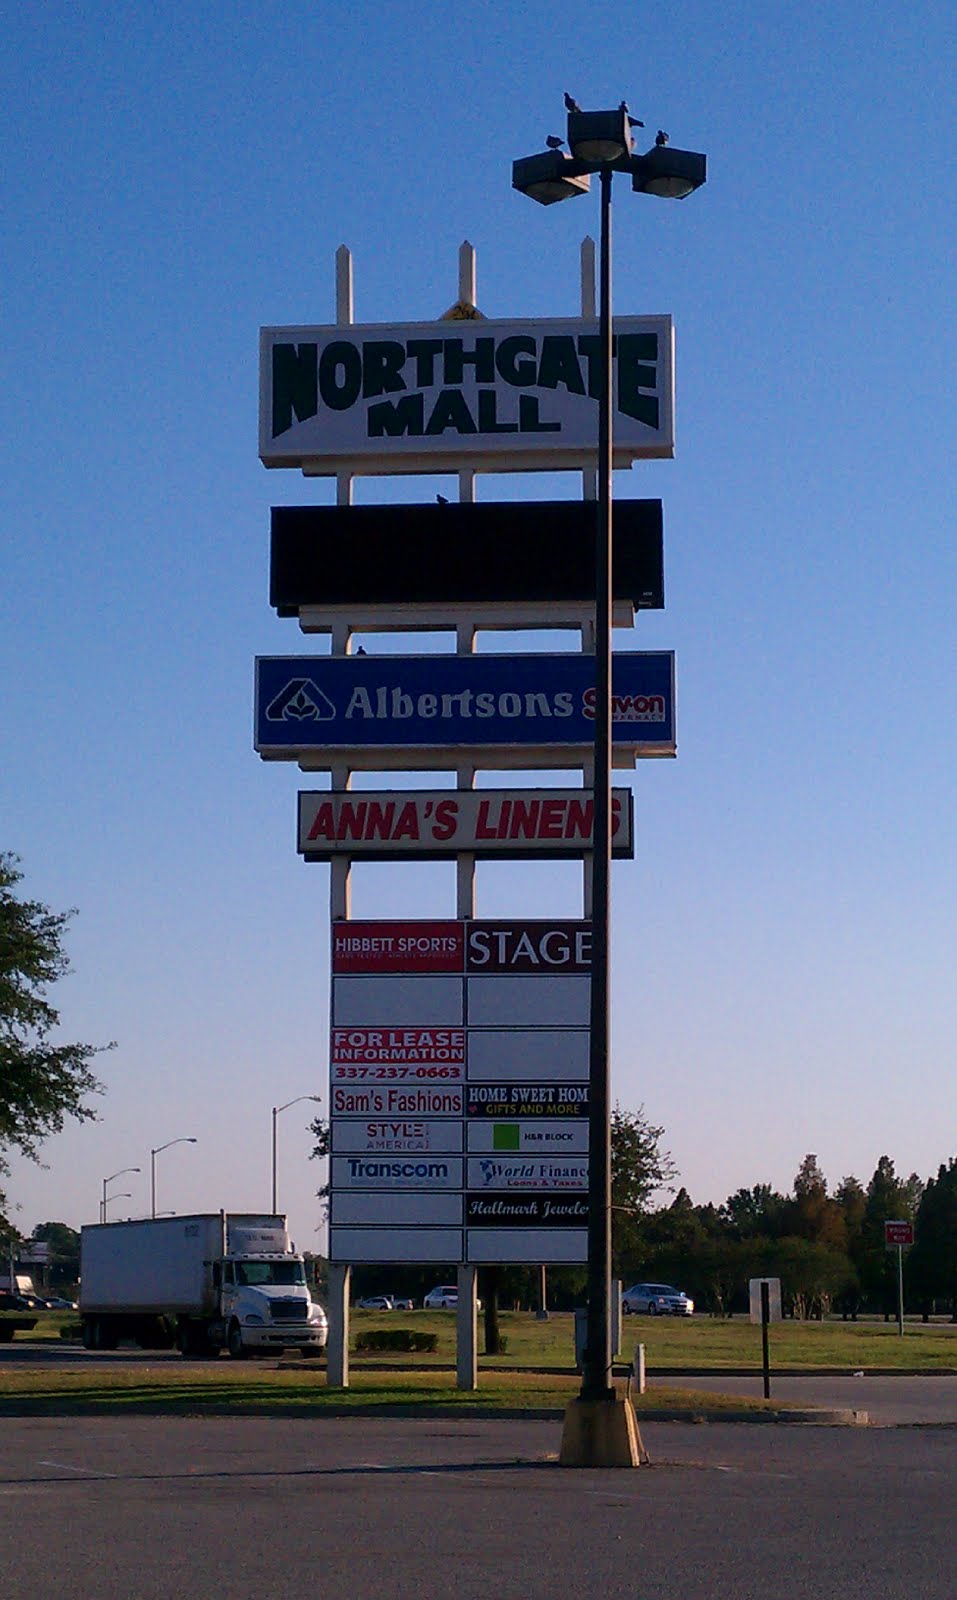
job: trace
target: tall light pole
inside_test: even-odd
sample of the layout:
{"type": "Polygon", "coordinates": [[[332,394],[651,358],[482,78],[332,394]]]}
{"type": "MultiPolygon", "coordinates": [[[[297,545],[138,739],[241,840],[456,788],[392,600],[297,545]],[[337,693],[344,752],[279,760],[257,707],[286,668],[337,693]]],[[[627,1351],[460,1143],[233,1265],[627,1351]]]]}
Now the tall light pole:
{"type": "Polygon", "coordinates": [[[288,1108],[304,1101],[320,1103],[320,1097],[315,1095],[302,1095],[280,1106],[272,1108],[272,1215],[277,1214],[278,1207],[277,1198],[277,1120],[279,1115],[288,1108]]]}
{"type": "Polygon", "coordinates": [[[594,731],[594,827],[591,888],[592,942],[589,1077],[589,1141],[587,1335],[583,1354],[581,1401],[613,1401],[610,1301],[611,1281],[611,1201],[609,999],[610,920],[612,595],[613,333],[611,302],[611,185],[614,172],[629,174],[634,191],[682,199],[706,182],[706,156],[672,148],[662,132],[646,155],[633,154],[632,120],[623,101],[616,111],[582,112],[567,95],[567,153],[551,138],[546,152],[513,162],[513,187],[546,205],[589,191],[591,173],[599,173],[601,194],[598,417],[595,622],[596,692],[594,731]]]}
{"type": "Polygon", "coordinates": [[[132,1166],[118,1171],[102,1180],[102,1197],[100,1203],[100,1223],[105,1223],[107,1219],[107,1186],[117,1177],[131,1173],[140,1173],[141,1169],[137,1166],[132,1166]]]}
{"type": "Polygon", "coordinates": [[[159,1147],[152,1148],[150,1152],[151,1164],[151,1218],[155,1218],[157,1214],[156,1209],[155,1163],[158,1154],[174,1145],[185,1142],[196,1143],[197,1138],[189,1136],[184,1136],[167,1142],[159,1147]]]}

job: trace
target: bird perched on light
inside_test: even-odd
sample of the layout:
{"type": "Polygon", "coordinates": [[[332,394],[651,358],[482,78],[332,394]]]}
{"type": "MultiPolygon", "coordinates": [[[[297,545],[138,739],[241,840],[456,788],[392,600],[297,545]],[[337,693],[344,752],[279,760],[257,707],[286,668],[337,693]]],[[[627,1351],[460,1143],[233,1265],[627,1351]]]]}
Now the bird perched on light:
{"type": "Polygon", "coordinates": [[[620,103],[619,109],[624,112],[628,117],[629,125],[633,127],[635,126],[644,127],[644,123],[639,119],[631,116],[626,101],[622,100],[620,103]]]}
{"type": "Polygon", "coordinates": [[[566,91],[564,94],[564,104],[567,111],[572,112],[581,112],[582,109],[575,99],[566,91]]]}
{"type": "Polygon", "coordinates": [[[669,143],[669,134],[659,129],[656,135],[655,143],[658,148],[666,145],[669,143]]]}
{"type": "Polygon", "coordinates": [[[549,150],[557,150],[562,148],[565,141],[558,136],[548,135],[545,140],[546,146],[549,150]]]}

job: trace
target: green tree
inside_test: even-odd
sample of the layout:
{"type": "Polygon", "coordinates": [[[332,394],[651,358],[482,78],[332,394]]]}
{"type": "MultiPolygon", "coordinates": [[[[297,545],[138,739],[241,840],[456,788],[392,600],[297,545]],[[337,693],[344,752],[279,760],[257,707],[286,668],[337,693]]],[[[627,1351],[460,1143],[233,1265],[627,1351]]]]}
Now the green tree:
{"type": "Polygon", "coordinates": [[[721,1221],[735,1239],[744,1240],[760,1237],[772,1239],[782,1236],[786,1230],[788,1200],[764,1182],[750,1188],[742,1187],[729,1197],[719,1211],[721,1221]]]}
{"type": "Polygon", "coordinates": [[[853,1275],[839,1297],[837,1307],[845,1318],[856,1320],[862,1303],[861,1272],[864,1249],[863,1240],[863,1228],[866,1212],[867,1196],[863,1186],[854,1175],[843,1177],[834,1197],[843,1217],[846,1243],[845,1248],[853,1275]]]}
{"type": "Polygon", "coordinates": [[[63,944],[64,931],[74,912],[55,912],[39,902],[21,899],[15,891],[22,878],[16,856],[0,852],[0,1174],[9,1170],[5,1153],[14,1149],[36,1161],[39,1142],[62,1129],[65,1119],[90,1120],[97,1114],[86,1103],[87,1097],[102,1090],[89,1065],[100,1047],[79,1043],[54,1043],[51,1036],[59,1023],[59,1014],[46,997],[49,987],[70,970],[63,944]]]}
{"type": "Polygon", "coordinates": [[[50,1266],[48,1281],[53,1288],[71,1285],[78,1280],[80,1269],[80,1233],[63,1222],[49,1221],[37,1225],[33,1231],[31,1242],[46,1243],[49,1249],[50,1266]]]}
{"type": "Polygon", "coordinates": [[[905,1268],[906,1278],[918,1297],[923,1317],[926,1321],[937,1299],[950,1303],[952,1320],[957,1322],[957,1160],[952,1158],[940,1167],[936,1179],[930,1179],[924,1188],[917,1210],[915,1226],[915,1245],[905,1268]]]}
{"type": "Polygon", "coordinates": [[[611,1158],[612,1241],[613,1270],[616,1276],[630,1276],[641,1260],[646,1248],[643,1242],[642,1220],[648,1213],[650,1199],[655,1192],[668,1187],[678,1173],[670,1152],[662,1148],[664,1129],[649,1122],[642,1106],[635,1112],[623,1111],[616,1101],[610,1120],[611,1158]]]}
{"type": "Polygon", "coordinates": [[[886,1321],[895,1313],[898,1298],[896,1255],[885,1248],[884,1223],[889,1220],[913,1221],[922,1189],[921,1181],[913,1174],[906,1180],[898,1179],[892,1159],[882,1154],[868,1185],[858,1251],[858,1272],[866,1300],[884,1313],[886,1321]]]}
{"type": "MultiPolygon", "coordinates": [[[[331,1151],[331,1128],[329,1120],[321,1115],[317,1115],[309,1125],[309,1129],[316,1141],[308,1159],[327,1159],[331,1151]]],[[[322,1215],[324,1221],[328,1213],[330,1183],[328,1179],[317,1192],[317,1197],[323,1202],[322,1215]]]]}
{"type": "Polygon", "coordinates": [[[846,1249],[846,1230],[840,1205],[829,1197],[826,1180],[815,1154],[807,1154],[794,1180],[794,1198],[792,1206],[790,1231],[796,1236],[840,1252],[846,1249]]]}

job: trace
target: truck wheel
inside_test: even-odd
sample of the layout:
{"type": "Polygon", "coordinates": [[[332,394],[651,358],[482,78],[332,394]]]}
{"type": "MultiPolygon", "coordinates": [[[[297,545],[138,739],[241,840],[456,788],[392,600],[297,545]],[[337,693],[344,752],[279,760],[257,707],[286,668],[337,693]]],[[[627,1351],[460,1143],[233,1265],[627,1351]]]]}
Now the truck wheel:
{"type": "Polygon", "coordinates": [[[245,1359],[248,1353],[243,1343],[241,1328],[237,1322],[233,1321],[229,1326],[227,1341],[228,1351],[231,1358],[236,1359],[245,1359]]]}
{"type": "Polygon", "coordinates": [[[90,1318],[84,1318],[82,1325],[82,1342],[84,1350],[91,1351],[97,1349],[97,1341],[96,1336],[98,1331],[96,1322],[90,1318]]]}

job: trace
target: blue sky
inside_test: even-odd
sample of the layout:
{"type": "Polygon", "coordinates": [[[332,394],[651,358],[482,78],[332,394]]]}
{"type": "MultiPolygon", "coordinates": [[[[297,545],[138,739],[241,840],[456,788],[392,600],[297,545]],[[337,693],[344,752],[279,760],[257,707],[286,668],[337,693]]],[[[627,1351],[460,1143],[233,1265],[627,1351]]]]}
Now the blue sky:
{"type": "MultiPolygon", "coordinates": [[[[593,106],[627,101],[648,127],[709,155],[708,187],[681,206],[615,192],[615,308],[623,314],[672,313],[677,324],[677,458],[616,475],[616,492],[664,499],[667,606],[616,644],[677,651],[679,757],[635,772],[639,854],[614,870],[614,1093],[664,1126],[682,1180],[698,1202],[760,1180],[787,1189],[805,1152],[815,1150],[832,1184],[851,1171],[866,1181],[882,1152],[925,1177],[955,1151],[955,609],[954,10],[944,3],[634,6],[589,28],[572,5],[357,4],[350,7],[46,5],[8,21],[1,72],[3,319],[0,846],[20,854],[28,894],[80,912],[68,938],[74,973],[55,990],[66,1036],[118,1043],[102,1060],[101,1120],[48,1141],[42,1169],[16,1160],[7,1188],[21,1224],[94,1221],[103,1176],[139,1164],[116,1216],[148,1209],[149,1147],[195,1135],[158,1159],[160,1209],[255,1208],[269,1203],[270,1106],[324,1088],[328,993],[328,873],[294,854],[295,768],[260,764],[252,749],[252,658],[310,647],[267,607],[269,505],[330,500],[331,485],[261,468],[256,452],[258,327],[334,320],[334,253],[342,242],[354,252],[358,322],[430,320],[456,299],[459,243],[477,248],[479,308],[496,317],[576,315],[580,239],[598,230],[597,203],[538,208],[510,190],[510,162],[563,130],[562,90],[593,106]]],[[[355,874],[360,915],[448,914],[455,908],[450,867],[365,868],[355,874]]],[[[482,869],[481,914],[577,914],[576,868],[482,869]]],[[[304,1248],[320,1243],[305,1104],[281,1118],[280,1199],[304,1248]]],[[[482,499],[578,494],[568,476],[480,482],[482,499]]],[[[450,480],[363,481],[358,499],[429,499],[450,480]]]]}

